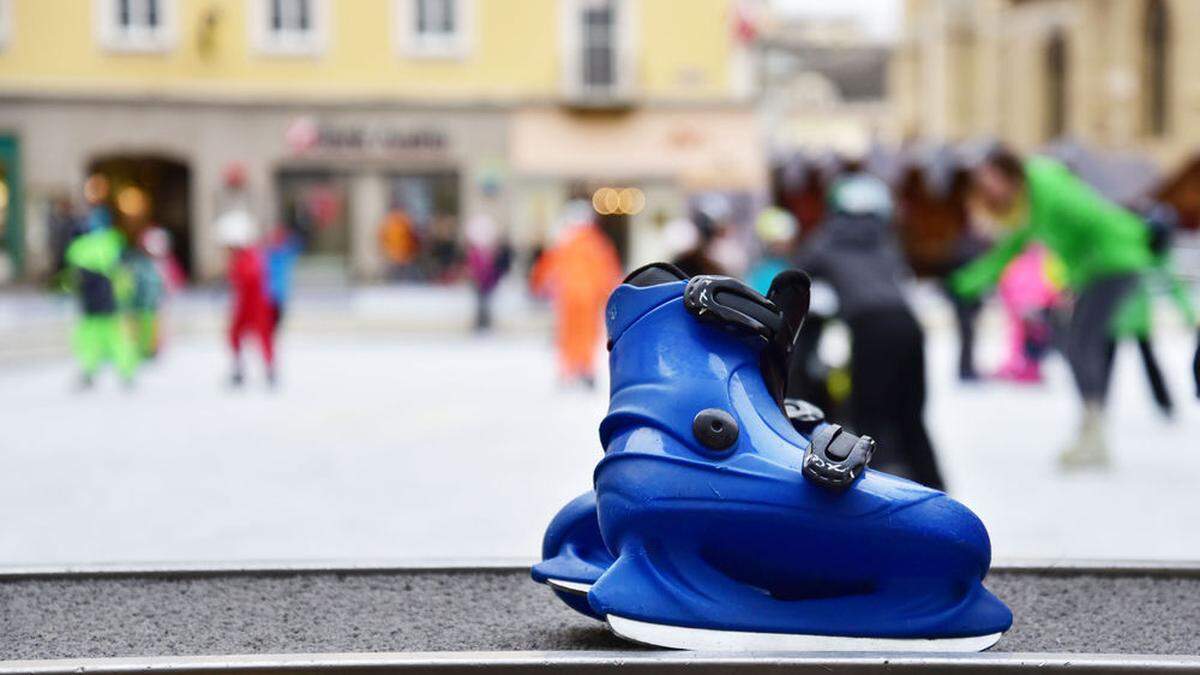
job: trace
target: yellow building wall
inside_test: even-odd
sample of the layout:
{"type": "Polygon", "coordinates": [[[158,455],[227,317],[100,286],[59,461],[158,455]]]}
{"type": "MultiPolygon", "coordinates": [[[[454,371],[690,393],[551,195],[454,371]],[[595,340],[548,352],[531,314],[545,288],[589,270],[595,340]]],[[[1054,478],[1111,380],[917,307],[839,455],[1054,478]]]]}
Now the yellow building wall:
{"type": "Polygon", "coordinates": [[[638,83],[648,95],[678,98],[728,96],[731,88],[733,40],[730,14],[734,5],[728,0],[634,0],[634,5],[640,8],[638,47],[641,63],[638,83]]]}
{"type": "MultiPolygon", "coordinates": [[[[469,54],[461,59],[411,58],[397,48],[395,6],[392,0],[326,0],[330,19],[326,49],[316,56],[288,56],[259,53],[252,44],[250,22],[251,0],[176,0],[177,36],[174,48],[164,53],[121,53],[107,50],[99,43],[93,15],[100,5],[92,0],[12,0],[12,24],[7,46],[0,51],[0,88],[45,91],[81,91],[301,95],[306,98],[353,95],[440,100],[498,100],[560,97],[561,89],[559,0],[474,0],[474,33],[469,54]],[[203,18],[212,9],[219,15],[210,51],[199,47],[203,18]]],[[[729,96],[733,43],[729,22],[730,0],[629,0],[635,17],[638,96],[653,98],[707,98],[729,96]]]]}
{"type": "Polygon", "coordinates": [[[1200,86],[1195,74],[1200,67],[1200,51],[1195,46],[1193,31],[1200,23],[1200,0],[1167,0],[1169,28],[1169,125],[1164,137],[1151,137],[1145,127],[1148,87],[1144,74],[1146,0],[1042,0],[1035,2],[980,0],[969,6],[953,0],[905,0],[905,35],[893,57],[891,103],[902,128],[920,136],[940,140],[994,136],[1030,152],[1047,143],[1046,47],[1053,30],[1061,30],[1068,41],[1068,136],[1101,147],[1144,153],[1168,169],[1192,157],[1200,146],[1200,86]],[[962,55],[950,58],[955,37],[938,19],[952,9],[973,9],[969,29],[970,41],[962,55]],[[973,107],[952,115],[954,96],[966,93],[974,97],[973,107]],[[946,76],[945,91],[936,91],[929,83],[946,76]],[[956,76],[947,76],[970,59],[973,66],[956,76]]]}

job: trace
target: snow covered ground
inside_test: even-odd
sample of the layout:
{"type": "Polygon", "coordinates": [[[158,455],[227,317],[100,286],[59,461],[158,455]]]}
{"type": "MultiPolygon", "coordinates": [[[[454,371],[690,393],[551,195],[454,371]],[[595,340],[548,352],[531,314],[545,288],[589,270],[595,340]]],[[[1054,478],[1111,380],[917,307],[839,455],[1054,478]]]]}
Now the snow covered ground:
{"type": "MultiPolygon", "coordinates": [[[[0,565],[223,561],[343,561],[351,563],[489,559],[533,560],[545,524],[562,503],[590,487],[590,470],[600,455],[595,428],[606,406],[604,386],[593,393],[558,385],[544,318],[484,339],[452,331],[413,331],[360,317],[328,322],[301,307],[282,348],[283,385],[272,392],[256,377],[240,392],[225,387],[228,364],[210,302],[199,314],[130,392],[106,378],[93,392],[74,391],[74,368],[60,348],[46,347],[37,357],[0,360],[0,565]]],[[[1200,559],[1200,410],[1187,375],[1194,338],[1176,326],[1163,331],[1157,342],[1180,409],[1171,423],[1154,411],[1134,349],[1120,352],[1111,408],[1115,462],[1110,471],[1065,475],[1055,467],[1054,455],[1070,438],[1076,423],[1076,405],[1065,363],[1053,358],[1044,387],[992,384],[960,385],[951,377],[955,343],[941,307],[921,310],[929,318],[930,424],[953,494],[975,509],[989,526],[997,559],[1054,558],[1200,559]]],[[[994,316],[985,322],[981,361],[996,362],[1003,344],[994,316]]],[[[28,312],[9,309],[10,329],[0,339],[24,345],[44,340],[10,327],[28,312]]],[[[390,312],[386,296],[369,298],[370,313],[390,312]]],[[[40,329],[59,342],[52,319],[40,329]]]]}

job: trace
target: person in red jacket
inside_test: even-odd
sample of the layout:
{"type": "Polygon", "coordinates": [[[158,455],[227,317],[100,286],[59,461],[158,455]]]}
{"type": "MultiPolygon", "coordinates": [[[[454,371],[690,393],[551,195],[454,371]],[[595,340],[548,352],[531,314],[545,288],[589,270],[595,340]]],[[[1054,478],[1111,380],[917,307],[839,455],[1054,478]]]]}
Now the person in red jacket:
{"type": "Polygon", "coordinates": [[[235,386],[243,385],[245,376],[242,355],[242,341],[249,334],[258,340],[265,365],[268,382],[273,386],[276,381],[274,350],[275,323],[272,306],[268,293],[266,264],[262,251],[255,244],[255,228],[253,218],[246,208],[233,208],[218,218],[217,229],[221,240],[228,250],[228,278],[231,296],[231,310],[228,337],[234,361],[231,382],[235,386]]]}

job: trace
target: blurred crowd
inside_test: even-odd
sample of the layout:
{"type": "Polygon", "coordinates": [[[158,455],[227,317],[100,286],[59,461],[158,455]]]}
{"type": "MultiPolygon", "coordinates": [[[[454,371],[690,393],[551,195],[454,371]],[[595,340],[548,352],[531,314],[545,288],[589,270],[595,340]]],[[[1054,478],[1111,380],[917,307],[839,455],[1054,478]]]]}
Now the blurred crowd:
{"type": "MultiPolygon", "coordinates": [[[[958,376],[964,383],[992,379],[1035,385],[1042,381],[1042,362],[1051,351],[1060,351],[1070,367],[1080,403],[1080,420],[1074,439],[1058,456],[1065,470],[1105,467],[1110,458],[1104,412],[1117,346],[1123,341],[1135,342],[1157,406],[1169,417],[1176,404],[1162,369],[1189,367],[1200,397],[1200,336],[1191,364],[1161,364],[1153,346],[1153,300],[1164,295],[1193,330],[1198,324],[1191,293],[1171,267],[1171,243],[1181,221],[1171,205],[1150,200],[1123,204],[1105,195],[1068,164],[1047,155],[1022,157],[1000,145],[967,148],[945,162],[946,183],[938,204],[930,205],[926,186],[913,183],[921,172],[911,165],[889,175],[864,158],[779,167],[775,202],[759,212],[750,237],[730,219],[729,206],[720,199],[700,200],[688,218],[667,222],[662,233],[674,253],[671,262],[689,275],[723,275],[743,278],[763,294],[779,270],[801,268],[814,279],[814,300],[807,321],[796,341],[786,394],[821,406],[830,418],[880,441],[874,465],[940,489],[945,485],[925,423],[925,337],[908,299],[915,268],[937,281],[954,309],[959,340],[958,376]],[[996,295],[1008,322],[1008,354],[996,372],[981,375],[975,362],[976,325],[985,296],[996,295]],[[818,348],[824,328],[836,320],[846,327],[850,340],[849,364],[824,363],[818,348]],[[939,218],[952,226],[930,236],[939,218]]],[[[595,271],[581,276],[580,289],[612,286],[611,251],[598,235],[587,257],[577,252],[570,269],[595,271]]],[[[574,311],[562,308],[559,326],[565,376],[592,380],[567,354],[574,339],[596,342],[596,328],[567,319],[574,311]]],[[[582,313],[597,316],[604,292],[580,293],[593,303],[582,313]]]]}
{"type": "MultiPolygon", "coordinates": [[[[173,251],[171,232],[151,219],[146,196],[137,186],[124,186],[114,194],[108,177],[97,172],[84,183],[84,207],[77,211],[67,199],[55,207],[53,229],[58,239],[55,286],[76,296],[79,315],[70,340],[80,369],[79,387],[90,390],[101,367],[111,363],[125,387],[133,387],[139,368],[155,359],[164,345],[166,301],[185,286],[186,273],[173,251]]],[[[293,268],[303,246],[303,233],[284,225],[262,234],[250,206],[240,165],[232,165],[224,177],[221,213],[213,227],[221,244],[227,248],[230,309],[228,337],[233,363],[230,382],[240,386],[244,379],[242,342],[248,335],[258,341],[269,383],[275,383],[274,336],[286,311],[293,268]]]]}
{"type": "Polygon", "coordinates": [[[66,199],[55,207],[54,228],[59,240],[56,284],[78,296],[79,316],[72,338],[72,346],[80,366],[80,387],[92,387],[98,371],[105,362],[112,362],[125,385],[132,385],[139,364],[155,358],[162,346],[163,334],[160,311],[166,296],[177,291],[183,284],[184,275],[178,261],[173,257],[170,232],[146,218],[145,195],[132,188],[112,196],[108,178],[98,174],[90,177],[84,185],[85,208],[78,214],[66,199]],[[128,231],[115,225],[113,204],[117,204],[135,226],[128,231]]]}
{"type": "MultiPolygon", "coordinates": [[[[659,236],[671,262],[688,275],[737,276],[763,294],[780,270],[799,268],[814,278],[813,305],[793,351],[786,394],[820,406],[828,417],[880,442],[875,465],[935,487],[945,486],[925,423],[925,336],[909,300],[909,286],[918,274],[934,279],[953,308],[959,340],[957,375],[964,383],[992,379],[1037,385],[1046,355],[1059,350],[1069,363],[1080,401],[1080,424],[1074,441],[1059,454],[1064,468],[1097,467],[1109,461],[1103,413],[1118,343],[1135,342],[1157,405],[1169,416],[1176,405],[1163,371],[1153,343],[1155,297],[1166,296],[1189,327],[1198,325],[1190,293],[1172,269],[1171,243],[1180,219],[1169,205],[1157,202],[1121,203],[1105,195],[1069,164],[1049,156],[1022,157],[996,144],[940,156],[941,189],[934,201],[927,186],[929,167],[913,162],[884,166],[870,158],[778,161],[771,201],[748,223],[738,221],[728,199],[716,194],[695,199],[687,216],[659,224],[659,236]],[[994,293],[1008,323],[1007,355],[997,371],[981,375],[975,361],[976,324],[985,298],[994,293]],[[835,321],[846,327],[850,343],[849,363],[826,363],[819,348],[823,331],[835,321]]],[[[133,384],[139,365],[152,360],[163,346],[163,301],[180,287],[183,276],[167,231],[146,218],[145,197],[127,189],[115,195],[103,175],[87,180],[84,211],[58,210],[62,240],[59,285],[78,296],[79,317],[73,338],[82,387],[91,387],[102,364],[111,363],[124,383],[133,384]]],[[[528,291],[553,307],[559,368],[564,382],[595,386],[604,302],[623,274],[621,260],[592,203],[580,200],[567,203],[529,264],[519,265],[505,230],[490,214],[472,214],[448,244],[439,274],[465,278],[476,295],[473,329],[484,333],[494,325],[492,298],[505,275],[522,274],[528,291]]],[[[233,164],[225,174],[214,234],[227,251],[229,382],[240,387],[246,379],[243,344],[255,343],[271,386],[279,379],[275,340],[288,308],[294,268],[311,234],[292,222],[265,229],[254,217],[243,174],[233,164]]],[[[379,244],[401,277],[416,263],[413,226],[398,206],[380,223],[379,244]]],[[[1200,347],[1191,366],[1200,396],[1200,347]]]]}

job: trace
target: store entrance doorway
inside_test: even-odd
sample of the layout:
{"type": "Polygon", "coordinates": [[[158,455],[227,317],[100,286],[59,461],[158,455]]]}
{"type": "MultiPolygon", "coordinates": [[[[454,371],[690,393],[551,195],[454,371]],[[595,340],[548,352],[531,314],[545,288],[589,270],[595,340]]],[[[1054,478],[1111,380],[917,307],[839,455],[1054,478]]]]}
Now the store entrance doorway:
{"type": "Polygon", "coordinates": [[[114,226],[120,227],[132,241],[139,241],[142,234],[147,228],[155,226],[162,227],[171,235],[173,254],[188,278],[192,277],[193,255],[191,217],[191,171],[185,163],[166,157],[154,155],[110,155],[97,158],[88,165],[88,175],[100,174],[107,178],[114,226]]]}
{"type": "Polygon", "coordinates": [[[0,135],[0,283],[8,282],[19,276],[22,270],[24,257],[23,206],[24,189],[22,184],[20,172],[20,148],[18,139],[14,136],[0,135]]]}

